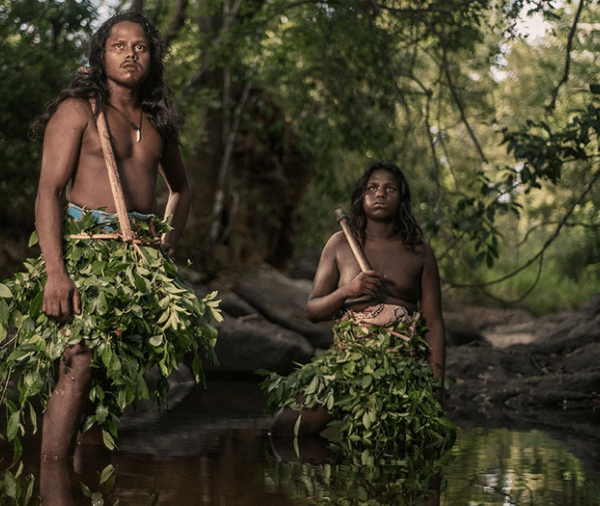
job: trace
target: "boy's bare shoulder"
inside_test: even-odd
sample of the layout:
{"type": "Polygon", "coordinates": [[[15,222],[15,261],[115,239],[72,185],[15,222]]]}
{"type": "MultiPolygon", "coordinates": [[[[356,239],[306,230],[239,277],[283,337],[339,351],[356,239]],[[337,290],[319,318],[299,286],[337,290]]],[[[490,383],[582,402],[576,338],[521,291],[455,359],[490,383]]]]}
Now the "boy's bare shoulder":
{"type": "Polygon", "coordinates": [[[325,251],[333,252],[338,250],[343,247],[348,245],[347,239],[342,231],[337,231],[329,238],[324,248],[324,252],[325,251]]]}

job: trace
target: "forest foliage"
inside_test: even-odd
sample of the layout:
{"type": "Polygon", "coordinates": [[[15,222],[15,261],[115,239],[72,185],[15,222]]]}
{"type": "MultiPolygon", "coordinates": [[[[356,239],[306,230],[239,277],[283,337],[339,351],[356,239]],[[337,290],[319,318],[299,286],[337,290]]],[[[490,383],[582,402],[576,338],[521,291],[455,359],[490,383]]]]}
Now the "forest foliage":
{"type": "Polygon", "coordinates": [[[84,61],[85,42],[104,17],[117,11],[137,9],[155,21],[172,47],[165,66],[173,102],[183,116],[182,147],[196,196],[181,254],[189,257],[207,278],[225,270],[264,261],[291,270],[295,256],[309,249],[320,248],[336,226],[332,210],[347,205],[353,182],[369,163],[383,159],[395,161],[405,172],[413,191],[413,208],[437,254],[446,292],[451,298],[482,293],[503,303],[526,303],[540,311],[571,309],[594,294],[600,275],[598,134],[600,109],[597,81],[600,10],[595,2],[476,0],[430,0],[418,3],[399,0],[290,1],[286,0],[146,0],[109,4],[96,0],[0,0],[0,90],[4,98],[0,106],[0,217],[2,233],[28,237],[33,225],[32,210],[40,156],[40,142],[28,140],[29,126],[84,61]],[[543,32],[524,27],[523,20],[542,28],[543,32]]]}

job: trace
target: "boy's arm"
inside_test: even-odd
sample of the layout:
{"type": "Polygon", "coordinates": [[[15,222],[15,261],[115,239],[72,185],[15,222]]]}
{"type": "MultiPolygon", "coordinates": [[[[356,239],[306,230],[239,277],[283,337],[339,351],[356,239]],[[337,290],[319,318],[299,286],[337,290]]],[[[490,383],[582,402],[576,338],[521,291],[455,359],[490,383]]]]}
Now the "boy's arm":
{"type": "MultiPolygon", "coordinates": [[[[421,300],[422,312],[424,323],[427,328],[425,338],[430,346],[430,350],[427,361],[432,366],[433,370],[434,376],[443,380],[445,372],[445,326],[442,313],[441,294],[441,288],[438,268],[434,253],[428,245],[426,247],[426,258],[421,281],[422,298],[421,300]]],[[[441,400],[443,390],[441,388],[438,395],[441,400]]]]}

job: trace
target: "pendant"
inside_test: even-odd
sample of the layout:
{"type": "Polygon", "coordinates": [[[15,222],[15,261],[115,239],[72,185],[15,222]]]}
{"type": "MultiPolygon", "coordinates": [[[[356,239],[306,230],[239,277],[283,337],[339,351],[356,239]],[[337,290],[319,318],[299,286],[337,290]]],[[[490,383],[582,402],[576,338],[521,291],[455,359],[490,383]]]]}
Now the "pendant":
{"type": "Polygon", "coordinates": [[[137,135],[137,142],[138,144],[141,140],[141,129],[137,128],[136,127],[137,135]]]}

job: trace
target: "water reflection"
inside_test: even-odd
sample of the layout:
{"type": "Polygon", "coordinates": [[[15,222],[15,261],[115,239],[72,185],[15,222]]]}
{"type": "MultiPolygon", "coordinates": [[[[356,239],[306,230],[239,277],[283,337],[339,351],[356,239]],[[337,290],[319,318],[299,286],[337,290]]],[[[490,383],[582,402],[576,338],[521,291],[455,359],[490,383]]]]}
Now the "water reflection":
{"type": "Polygon", "coordinates": [[[409,505],[438,506],[440,502],[440,487],[442,479],[440,462],[421,459],[397,458],[373,459],[368,451],[347,454],[333,449],[315,438],[303,438],[294,442],[294,452],[290,451],[290,442],[281,438],[271,440],[273,455],[277,458],[272,467],[272,481],[285,490],[289,496],[297,500],[310,499],[310,504],[356,506],[367,504],[371,506],[388,505],[409,505]],[[321,445],[328,451],[327,458],[323,459],[324,450],[314,451],[321,445]]]}
{"type": "Polygon", "coordinates": [[[561,444],[540,431],[513,431],[505,429],[474,429],[460,434],[452,453],[456,459],[443,471],[447,479],[447,487],[443,494],[443,502],[448,504],[519,505],[569,506],[573,505],[588,506],[600,504],[600,476],[584,469],[582,461],[576,458],[561,444]]]}
{"type": "MultiPolygon", "coordinates": [[[[243,386],[220,384],[213,394],[197,392],[174,410],[141,429],[122,430],[119,453],[107,454],[90,447],[79,447],[77,459],[65,465],[40,462],[38,440],[27,440],[20,473],[17,465],[10,469],[14,479],[8,486],[20,494],[21,500],[10,502],[5,483],[0,504],[39,504],[40,489],[49,490],[51,494],[44,504],[72,506],[99,504],[126,506],[133,505],[215,506],[390,505],[417,504],[464,505],[469,504],[486,505],[599,506],[600,478],[590,472],[563,446],[539,431],[525,432],[477,429],[461,432],[440,475],[434,468],[376,464],[361,454],[346,456],[320,437],[300,440],[271,440],[267,434],[268,420],[262,413],[262,398],[252,385],[243,386]],[[31,490],[31,500],[25,503],[27,490],[31,490]]],[[[12,446],[0,442],[0,481],[12,458],[12,446]]]]}

